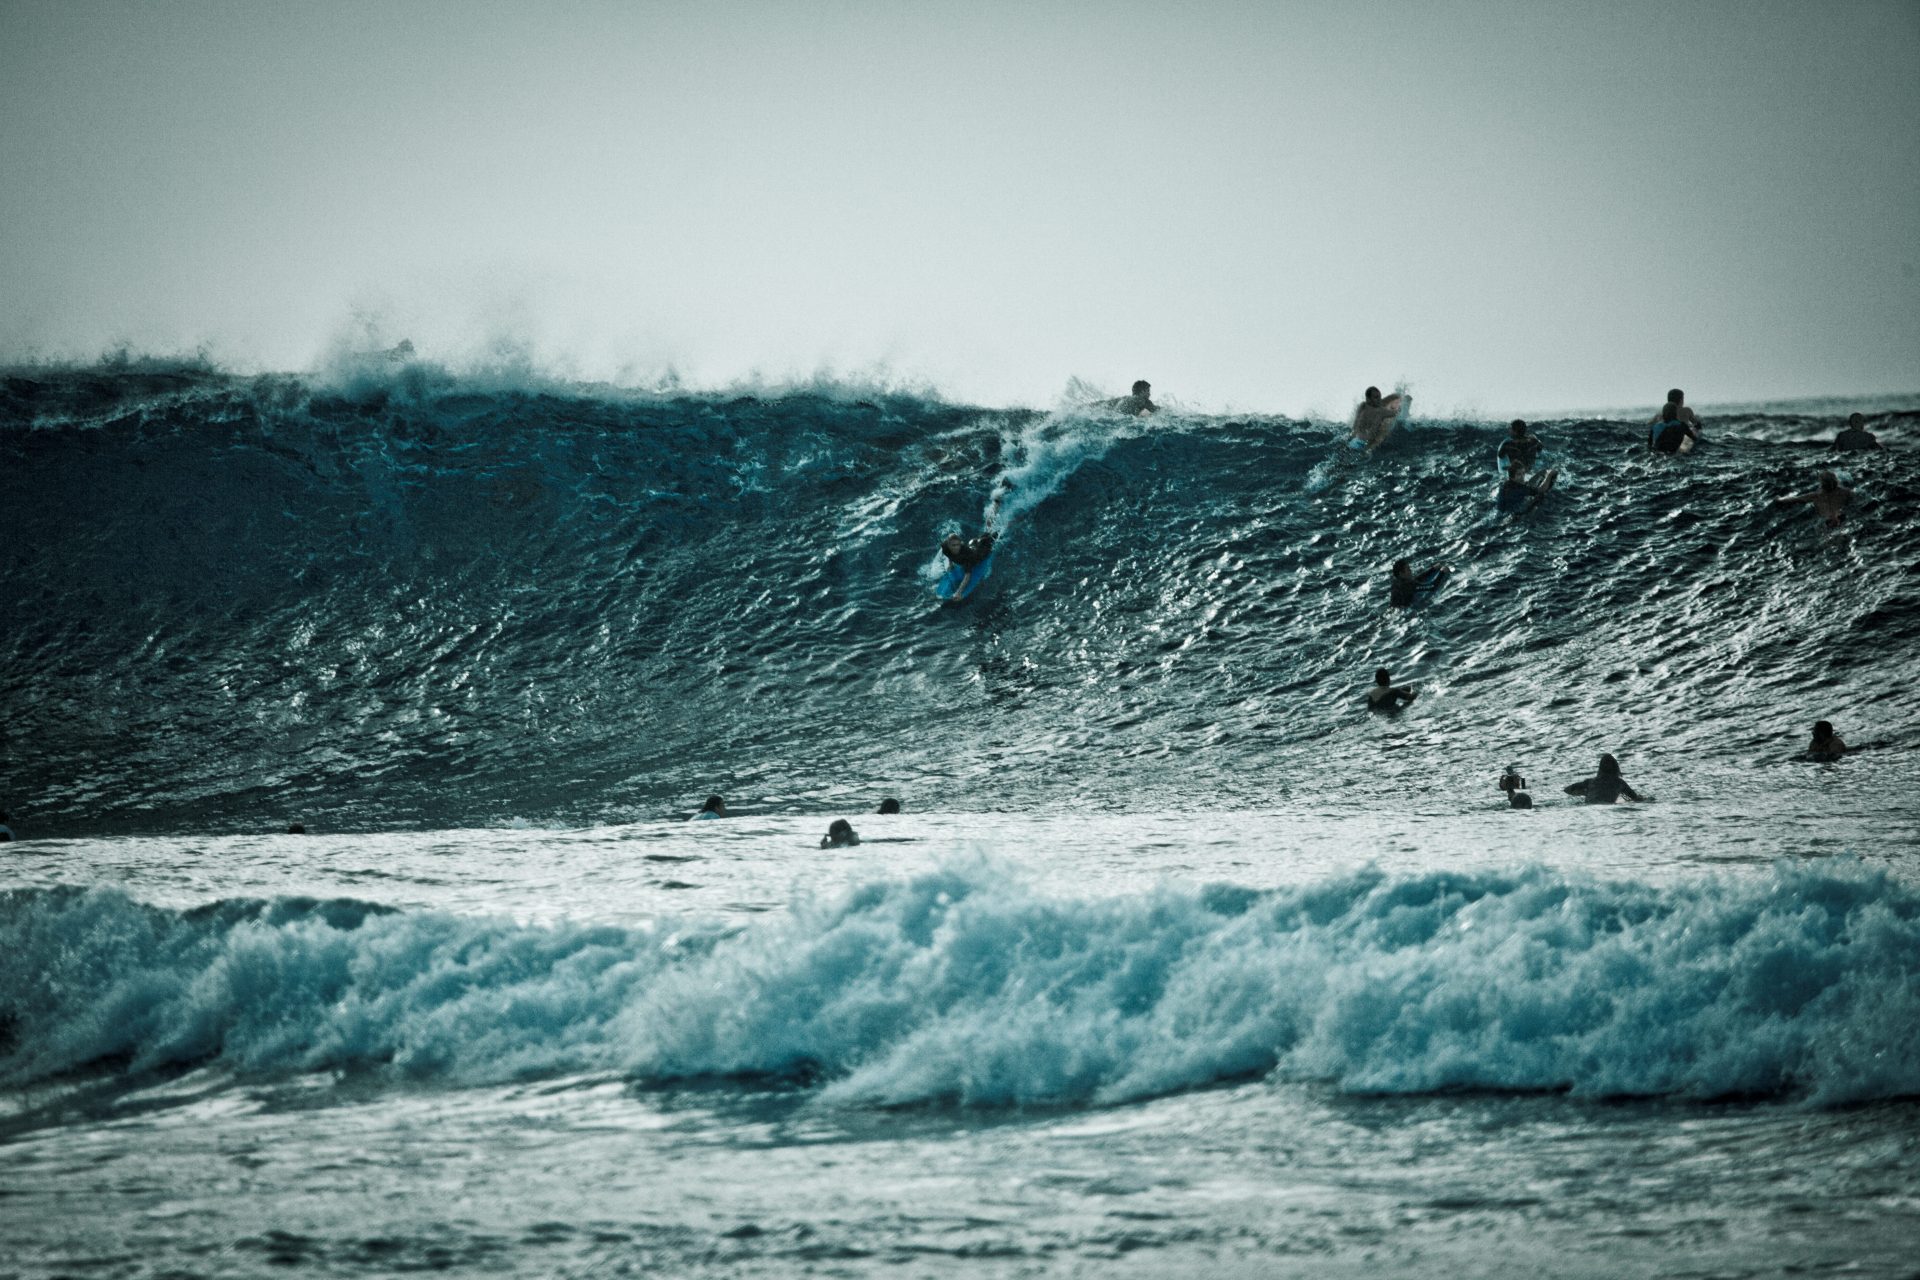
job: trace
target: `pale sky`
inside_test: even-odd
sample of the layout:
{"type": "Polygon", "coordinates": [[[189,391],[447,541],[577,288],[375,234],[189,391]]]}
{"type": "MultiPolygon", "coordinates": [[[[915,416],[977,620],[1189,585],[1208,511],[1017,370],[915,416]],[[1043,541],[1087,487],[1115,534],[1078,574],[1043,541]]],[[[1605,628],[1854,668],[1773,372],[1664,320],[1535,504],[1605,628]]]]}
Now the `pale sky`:
{"type": "Polygon", "coordinates": [[[1406,3],[571,3],[0,0],[0,359],[207,349],[238,369],[313,369],[340,343],[412,340],[456,368],[509,349],[560,375],[645,381],[672,367],[691,383],[874,372],[976,403],[1050,405],[1076,376],[1116,393],[1145,376],[1159,398],[1209,410],[1342,413],[1365,384],[1411,383],[1421,405],[1488,414],[1658,402],[1671,384],[1699,403],[1920,389],[1920,0],[1406,3]]]}

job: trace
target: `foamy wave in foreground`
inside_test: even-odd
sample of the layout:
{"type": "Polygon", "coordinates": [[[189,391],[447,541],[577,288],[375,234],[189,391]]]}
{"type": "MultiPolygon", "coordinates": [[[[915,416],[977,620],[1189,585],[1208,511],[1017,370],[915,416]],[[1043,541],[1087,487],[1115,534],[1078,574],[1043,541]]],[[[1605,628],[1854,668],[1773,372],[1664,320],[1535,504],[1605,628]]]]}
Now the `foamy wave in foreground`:
{"type": "Polygon", "coordinates": [[[1584,1096],[1794,1096],[1829,1105],[1920,1093],[1920,892],[1862,867],[1781,865],[1761,878],[1710,878],[1669,886],[1587,881],[1540,868],[1513,874],[1350,875],[1310,887],[1259,893],[1223,886],[1096,901],[1044,897],[1003,868],[967,862],[910,880],[880,881],[735,934],[572,925],[541,927],[336,901],[227,902],[184,913],[144,905],[114,891],[16,891],[0,896],[0,943],[13,959],[0,976],[0,1080],[19,1086],[84,1068],[134,1072],[208,1062],[245,1075],[346,1067],[467,1083],[608,1070],[648,1084],[703,1077],[784,1077],[819,1081],[821,1098],[845,1104],[1051,1104],[1119,1101],[1257,1075],[1328,1082],[1352,1091],[1565,1090],[1584,1096]]]}

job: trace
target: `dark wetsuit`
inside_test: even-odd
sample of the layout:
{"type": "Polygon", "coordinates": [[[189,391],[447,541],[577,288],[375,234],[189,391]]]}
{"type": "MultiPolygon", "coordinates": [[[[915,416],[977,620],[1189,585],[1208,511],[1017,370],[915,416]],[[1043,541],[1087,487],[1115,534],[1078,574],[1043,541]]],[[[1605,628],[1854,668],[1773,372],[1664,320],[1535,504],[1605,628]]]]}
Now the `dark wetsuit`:
{"type": "Polygon", "coordinates": [[[1651,446],[1654,451],[1672,454],[1679,452],[1681,445],[1690,435],[1688,424],[1677,421],[1656,424],[1656,429],[1651,441],[1651,446]]]}
{"type": "Polygon", "coordinates": [[[1582,795],[1586,804],[1611,804],[1617,802],[1622,795],[1637,802],[1640,798],[1619,774],[1598,774],[1593,777],[1565,788],[1567,794],[1582,795]]]}
{"type": "Polygon", "coordinates": [[[1414,601],[1419,584],[1413,579],[1403,579],[1396,576],[1392,579],[1390,587],[1390,606],[1404,608],[1410,606],[1414,601]]]}
{"type": "Polygon", "coordinates": [[[968,571],[983,563],[991,553],[994,545],[994,536],[988,532],[970,541],[963,541],[956,535],[946,540],[942,546],[942,551],[952,563],[968,571]]]}
{"type": "Polygon", "coordinates": [[[1877,438],[1863,428],[1849,428],[1840,432],[1832,443],[1832,449],[1844,451],[1866,451],[1880,448],[1877,438]]]}

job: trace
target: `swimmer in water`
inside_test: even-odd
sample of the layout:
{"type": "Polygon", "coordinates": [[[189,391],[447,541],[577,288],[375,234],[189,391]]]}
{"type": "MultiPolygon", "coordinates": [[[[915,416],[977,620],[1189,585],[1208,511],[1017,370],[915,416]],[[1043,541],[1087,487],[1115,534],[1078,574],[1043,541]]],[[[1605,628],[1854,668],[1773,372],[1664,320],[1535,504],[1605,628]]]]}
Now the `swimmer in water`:
{"type": "Polygon", "coordinates": [[[1802,503],[1810,503],[1828,527],[1838,527],[1843,521],[1848,507],[1854,495],[1852,490],[1841,486],[1835,473],[1823,470],[1819,474],[1819,487],[1810,493],[1777,499],[1771,504],[1776,508],[1802,503]]]}
{"type": "Polygon", "coordinates": [[[1389,602],[1392,607],[1401,608],[1411,607],[1416,598],[1421,580],[1428,577],[1446,567],[1442,565],[1430,566],[1423,574],[1415,575],[1408,560],[1403,558],[1394,562],[1391,568],[1391,576],[1389,602]]]}
{"type": "Polygon", "coordinates": [[[1369,453],[1378,448],[1390,435],[1403,398],[1399,393],[1383,398],[1378,388],[1371,386],[1365,389],[1363,401],[1356,409],[1352,425],[1352,438],[1364,442],[1369,453]]]}
{"type": "Polygon", "coordinates": [[[879,815],[892,815],[901,813],[901,802],[896,798],[889,797],[882,800],[876,811],[879,815]]]}
{"type": "Polygon", "coordinates": [[[1507,473],[1496,496],[1496,504],[1501,511],[1516,512],[1537,503],[1550,490],[1558,472],[1550,469],[1536,477],[1529,478],[1524,463],[1517,458],[1509,462],[1507,473]]]}
{"type": "Polygon", "coordinates": [[[1886,449],[1875,436],[1865,428],[1865,417],[1857,412],[1850,415],[1846,427],[1838,433],[1830,447],[1835,450],[1853,452],[1886,449]]]}
{"type": "Polygon", "coordinates": [[[1533,807],[1531,796],[1525,789],[1527,785],[1525,780],[1518,772],[1516,765],[1508,765],[1497,786],[1507,795],[1510,807],[1516,809],[1529,809],[1533,807]]]}
{"type": "Polygon", "coordinates": [[[990,530],[969,541],[958,534],[949,535],[942,541],[941,550],[949,561],[965,570],[975,569],[988,558],[994,548],[995,536],[990,530]]]}
{"type": "Polygon", "coordinates": [[[834,820],[820,843],[820,849],[859,846],[860,839],[848,820],[843,818],[834,820]]]}
{"type": "Polygon", "coordinates": [[[1807,754],[1812,759],[1826,761],[1839,760],[1849,749],[1845,743],[1835,732],[1831,722],[1822,720],[1815,723],[1813,730],[1813,738],[1807,754]]]}
{"type": "Polygon", "coordinates": [[[1365,692],[1369,709],[1379,711],[1396,711],[1417,697],[1417,688],[1413,686],[1392,686],[1390,674],[1386,668],[1376,670],[1375,684],[1365,692]]]}
{"type": "Polygon", "coordinates": [[[1587,804],[1615,804],[1622,797],[1638,802],[1644,799],[1627,784],[1621,774],[1618,762],[1611,754],[1602,754],[1599,759],[1597,776],[1565,787],[1565,793],[1582,796],[1587,804]]]}
{"type": "Polygon", "coordinates": [[[1104,402],[1106,407],[1130,416],[1144,417],[1158,412],[1158,406],[1151,401],[1151,384],[1145,380],[1137,380],[1133,384],[1129,395],[1104,402]]]}
{"type": "Polygon", "coordinates": [[[701,810],[689,820],[697,820],[723,818],[728,816],[724,800],[721,796],[716,794],[707,797],[701,810]]]}

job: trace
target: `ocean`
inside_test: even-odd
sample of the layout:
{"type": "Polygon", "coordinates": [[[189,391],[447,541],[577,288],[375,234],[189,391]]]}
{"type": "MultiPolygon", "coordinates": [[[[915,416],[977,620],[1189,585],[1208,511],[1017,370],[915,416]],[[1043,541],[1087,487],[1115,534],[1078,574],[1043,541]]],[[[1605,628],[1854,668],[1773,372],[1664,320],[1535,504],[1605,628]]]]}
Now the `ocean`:
{"type": "Polygon", "coordinates": [[[1920,1276],[1920,476],[1920,396],[1702,407],[1707,439],[1690,457],[1649,455],[1642,412],[1536,422],[1559,483],[1532,511],[1495,510],[1497,423],[1415,416],[1373,456],[1343,449],[1344,424],[1269,416],[974,407],[899,388],[828,383],[696,394],[369,360],[310,375],[237,375],[203,364],[128,360],[13,371],[0,388],[0,804],[16,837],[0,857],[0,1276],[1074,1276],[1920,1276]],[[934,600],[941,536],[1000,528],[991,578],[964,603],[934,600]],[[1606,752],[1649,803],[1591,807],[1564,793],[1606,752]],[[1835,465],[1857,495],[1839,528],[1773,499],[1809,491],[1835,465]],[[1431,600],[1389,608],[1388,564],[1453,567],[1431,600]],[[1889,450],[1836,457],[1826,443],[1856,409],[1889,450]],[[1365,710],[1376,667],[1420,694],[1398,715],[1365,710]],[[1857,749],[1836,761],[1806,755],[1818,719],[1857,749]],[[1495,784],[1513,766],[1537,805],[1512,811],[1495,784]],[[837,817],[862,843],[819,847],[837,817]],[[729,816],[689,822],[713,793],[729,816]]]}

